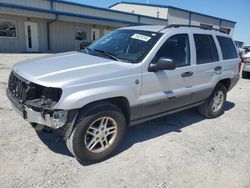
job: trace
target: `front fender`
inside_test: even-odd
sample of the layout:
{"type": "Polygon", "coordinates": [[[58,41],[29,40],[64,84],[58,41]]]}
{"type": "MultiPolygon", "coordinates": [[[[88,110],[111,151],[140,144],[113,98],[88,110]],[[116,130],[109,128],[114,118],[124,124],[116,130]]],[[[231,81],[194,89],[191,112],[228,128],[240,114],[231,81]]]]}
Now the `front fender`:
{"type": "Polygon", "coordinates": [[[67,95],[68,91],[65,91],[65,92],[62,97],[58,103],[55,107],[57,109],[63,109],[67,110],[81,108],[88,104],[92,102],[110,98],[117,97],[124,97],[128,99],[130,105],[136,105],[138,101],[139,93],[135,88],[128,86],[113,85],[113,86],[100,87],[96,88],[87,89],[79,91],[73,92],[71,90],[71,94],[67,95]]]}

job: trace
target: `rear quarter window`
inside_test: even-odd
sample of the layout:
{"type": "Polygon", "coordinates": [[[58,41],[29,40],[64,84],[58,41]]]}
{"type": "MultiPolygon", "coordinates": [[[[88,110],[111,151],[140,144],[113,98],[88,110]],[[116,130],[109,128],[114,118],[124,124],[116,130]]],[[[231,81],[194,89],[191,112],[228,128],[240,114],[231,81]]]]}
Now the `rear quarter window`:
{"type": "Polygon", "coordinates": [[[223,57],[223,60],[233,59],[238,58],[238,55],[235,47],[233,42],[231,38],[219,36],[217,36],[217,39],[220,45],[223,57]]]}

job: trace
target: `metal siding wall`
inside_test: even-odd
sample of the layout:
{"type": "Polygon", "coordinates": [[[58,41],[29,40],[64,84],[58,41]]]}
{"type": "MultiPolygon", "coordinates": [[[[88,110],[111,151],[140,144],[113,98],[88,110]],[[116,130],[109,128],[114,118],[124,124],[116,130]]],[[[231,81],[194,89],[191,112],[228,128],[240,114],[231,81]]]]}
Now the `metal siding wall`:
{"type": "Polygon", "coordinates": [[[72,24],[82,23],[86,24],[95,25],[106,26],[106,27],[110,26],[115,27],[121,27],[128,26],[128,24],[124,24],[120,23],[110,22],[98,20],[93,21],[92,19],[81,18],[77,17],[67,16],[63,16],[59,15],[58,18],[58,20],[63,21],[72,22],[72,24]]]}
{"type": "Polygon", "coordinates": [[[76,6],[77,5],[71,5],[55,2],[54,5],[54,10],[66,12],[73,13],[77,13],[87,15],[100,17],[113,19],[122,18],[121,20],[131,21],[132,22],[136,22],[137,20],[137,16],[133,15],[125,15],[122,13],[111,12],[107,10],[101,10],[92,8],[76,6]]]}
{"type": "Polygon", "coordinates": [[[0,13],[4,14],[8,14],[16,16],[17,15],[28,17],[32,17],[46,19],[55,19],[55,15],[51,14],[38,12],[26,10],[12,8],[4,7],[0,7],[0,13]]]}
{"type": "Polygon", "coordinates": [[[124,4],[119,4],[115,6],[110,9],[117,10],[131,13],[132,11],[133,10],[134,10],[136,14],[140,14],[155,17],[157,17],[157,11],[159,11],[159,18],[166,19],[167,19],[168,15],[168,9],[166,8],[145,6],[140,5],[124,4]]]}
{"type": "Polygon", "coordinates": [[[0,52],[25,52],[26,50],[25,31],[24,27],[24,23],[25,21],[34,22],[38,23],[38,27],[39,45],[39,51],[44,52],[48,51],[47,50],[47,39],[46,22],[45,20],[35,19],[31,19],[27,20],[25,17],[5,15],[1,14],[0,17],[1,18],[9,19],[11,20],[15,20],[17,24],[17,37],[15,38],[1,38],[0,36],[0,52]]]}
{"type": "Polygon", "coordinates": [[[220,19],[217,19],[204,16],[195,14],[192,14],[191,18],[192,18],[191,24],[194,25],[198,25],[199,27],[201,23],[203,24],[212,25],[213,27],[214,28],[219,29],[220,27],[220,19]]]}
{"type": "Polygon", "coordinates": [[[223,27],[230,28],[234,28],[235,26],[235,24],[222,20],[222,24],[221,22],[222,26],[223,27]]]}
{"type": "Polygon", "coordinates": [[[16,38],[4,38],[0,37],[0,52],[22,52],[25,50],[25,46],[24,29],[24,18],[20,17],[16,17],[7,15],[2,15],[1,13],[0,18],[5,19],[15,20],[16,22],[16,38]]]}
{"type": "Polygon", "coordinates": [[[33,21],[38,23],[38,33],[39,39],[38,37],[39,43],[39,51],[42,52],[47,52],[48,48],[47,39],[47,21],[43,20],[38,21],[40,20],[35,21],[35,20],[33,21]]]}
{"type": "Polygon", "coordinates": [[[232,23],[222,20],[221,25],[221,27],[230,29],[231,31],[230,32],[230,36],[233,36],[235,25],[236,24],[232,23]]]}
{"type": "Polygon", "coordinates": [[[189,22],[189,13],[187,12],[182,11],[174,9],[171,9],[171,7],[168,11],[168,23],[171,24],[187,24],[188,26],[189,22]]]}
{"type": "Polygon", "coordinates": [[[141,23],[147,24],[151,24],[152,26],[152,24],[157,25],[167,25],[167,20],[160,20],[153,18],[151,18],[141,17],[141,23]]]}
{"type": "Polygon", "coordinates": [[[2,2],[7,3],[5,2],[12,4],[22,5],[36,7],[48,9],[50,8],[50,2],[47,0],[6,0],[8,1],[4,0],[0,0],[0,2],[2,2]]]}
{"type": "Polygon", "coordinates": [[[69,51],[74,49],[74,42],[73,25],[69,23],[55,22],[51,24],[50,29],[51,27],[50,33],[51,51],[54,52],[58,52],[69,51]]]}
{"type": "MultiPolygon", "coordinates": [[[[90,41],[91,39],[91,30],[93,27],[92,25],[79,23],[74,23],[61,21],[57,21],[51,24],[51,31],[50,35],[51,43],[51,51],[54,52],[61,52],[77,50],[78,46],[79,48],[80,41],[76,41],[75,38],[75,29],[78,27],[82,27],[87,29],[87,41],[90,41]]],[[[105,27],[97,26],[94,28],[100,29],[100,33],[103,34],[103,30],[107,28],[105,27]]]]}

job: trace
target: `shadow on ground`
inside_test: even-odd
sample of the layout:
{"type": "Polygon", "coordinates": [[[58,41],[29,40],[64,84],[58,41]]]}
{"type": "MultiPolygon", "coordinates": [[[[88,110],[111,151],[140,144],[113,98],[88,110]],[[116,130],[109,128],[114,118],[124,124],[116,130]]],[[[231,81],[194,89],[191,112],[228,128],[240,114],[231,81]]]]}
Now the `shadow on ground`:
{"type": "MultiPolygon", "coordinates": [[[[181,129],[185,127],[190,126],[205,119],[204,117],[197,112],[197,108],[190,109],[160,118],[141,124],[128,128],[126,138],[124,142],[120,145],[116,153],[112,156],[114,156],[126,150],[135,144],[141,142],[155,138],[171,132],[181,132],[181,129]]],[[[54,133],[39,132],[38,135],[42,142],[47,145],[49,149],[57,153],[68,156],[73,157],[66,147],[65,142],[60,136],[54,133]]],[[[235,105],[234,103],[227,101],[225,104],[225,111],[232,109],[235,105]]]]}

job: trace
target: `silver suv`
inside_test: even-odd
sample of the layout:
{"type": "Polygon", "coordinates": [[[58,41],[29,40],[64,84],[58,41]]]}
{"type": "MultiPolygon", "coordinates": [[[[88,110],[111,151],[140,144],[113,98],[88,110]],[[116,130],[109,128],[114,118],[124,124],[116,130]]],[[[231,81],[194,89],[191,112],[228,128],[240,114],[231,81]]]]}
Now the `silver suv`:
{"type": "Polygon", "coordinates": [[[214,118],[222,114],[227,93],[239,81],[240,60],[233,42],[229,36],[218,31],[180,25],[173,25],[169,26],[143,26],[129,27],[116,30],[103,37],[86,48],[81,52],[70,52],[29,60],[16,64],[13,68],[9,78],[7,95],[13,106],[20,115],[37,129],[50,127],[51,129],[61,131],[72,154],[80,161],[87,162],[97,162],[108,158],[118,146],[125,134],[127,127],[189,108],[198,107],[200,112],[208,118],[214,118]]]}

